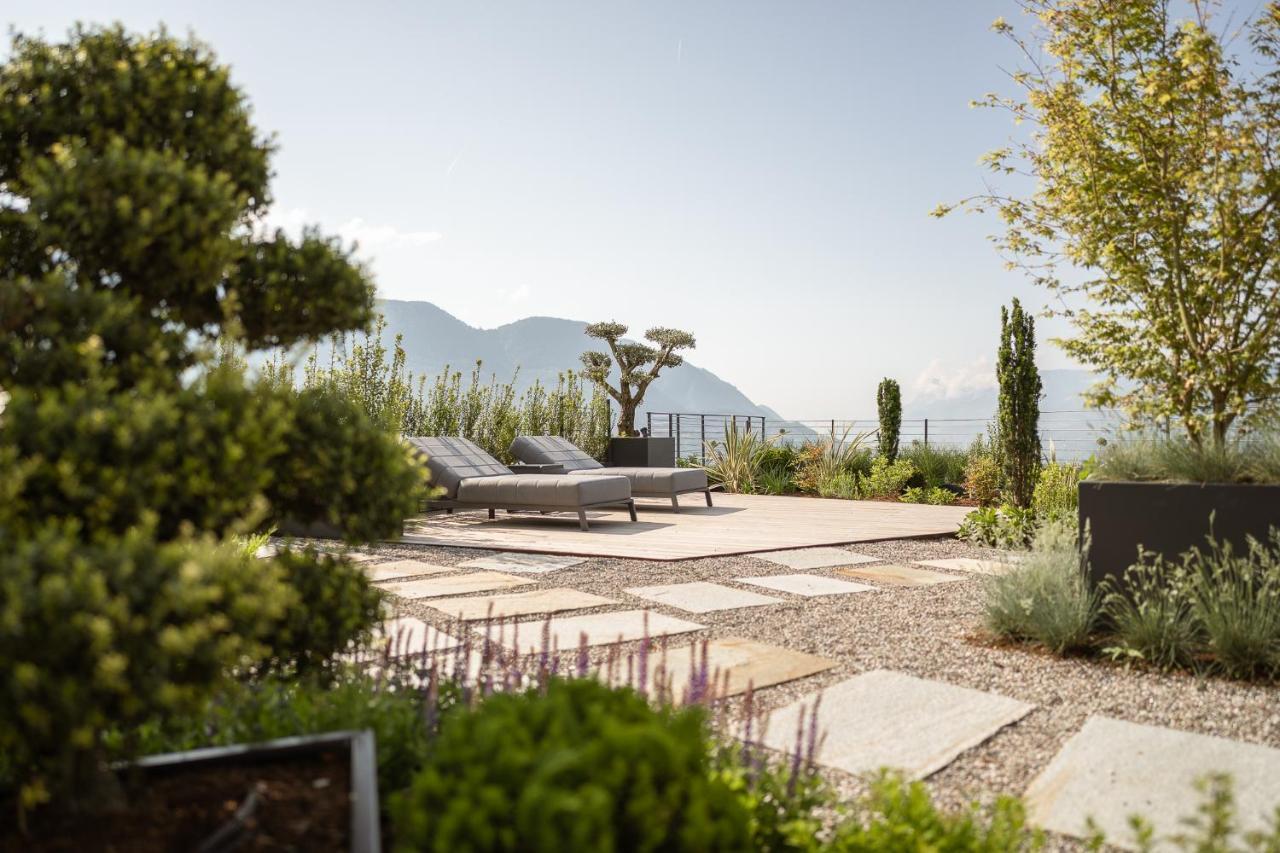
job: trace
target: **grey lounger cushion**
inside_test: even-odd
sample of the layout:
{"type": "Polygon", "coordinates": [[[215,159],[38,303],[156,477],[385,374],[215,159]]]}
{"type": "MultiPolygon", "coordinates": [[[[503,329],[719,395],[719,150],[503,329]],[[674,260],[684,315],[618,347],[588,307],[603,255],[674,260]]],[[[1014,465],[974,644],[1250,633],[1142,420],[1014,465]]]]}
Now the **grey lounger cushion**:
{"type": "Polygon", "coordinates": [[[707,489],[708,482],[705,470],[693,468],[605,467],[564,438],[557,436],[519,436],[511,444],[511,453],[522,461],[533,464],[561,464],[568,474],[575,477],[624,476],[630,480],[632,495],[664,496],[707,489]]]}
{"type": "Polygon", "coordinates": [[[586,479],[566,477],[562,475],[517,475],[471,441],[456,437],[414,437],[406,440],[412,447],[426,455],[432,483],[444,489],[446,498],[465,504],[503,507],[512,506],[572,508],[610,502],[625,503],[631,496],[630,482],[622,475],[586,479]]]}

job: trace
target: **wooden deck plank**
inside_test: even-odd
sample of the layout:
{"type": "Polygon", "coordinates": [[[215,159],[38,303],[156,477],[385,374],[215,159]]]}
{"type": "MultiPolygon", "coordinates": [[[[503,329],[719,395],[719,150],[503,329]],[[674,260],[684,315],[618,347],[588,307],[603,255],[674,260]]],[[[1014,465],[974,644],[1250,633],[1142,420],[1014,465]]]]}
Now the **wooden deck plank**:
{"type": "Polygon", "coordinates": [[[501,513],[491,521],[483,511],[419,516],[406,521],[403,542],[493,550],[653,560],[676,560],[805,547],[838,545],[889,539],[948,535],[955,533],[969,508],[870,501],[850,501],[800,497],[717,494],[715,507],[689,505],[674,513],[667,503],[638,500],[639,522],[631,523],[624,510],[588,512],[591,531],[578,530],[576,514],[501,513]]]}

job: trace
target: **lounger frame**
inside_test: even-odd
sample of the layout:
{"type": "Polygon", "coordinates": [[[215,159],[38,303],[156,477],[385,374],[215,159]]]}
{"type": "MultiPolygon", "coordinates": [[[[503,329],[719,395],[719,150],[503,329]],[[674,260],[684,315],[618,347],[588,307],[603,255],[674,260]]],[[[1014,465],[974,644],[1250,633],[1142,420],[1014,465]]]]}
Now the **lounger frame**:
{"type": "Polygon", "coordinates": [[[496,510],[517,511],[536,511],[545,514],[556,512],[577,512],[580,529],[585,532],[590,530],[585,510],[609,507],[626,506],[632,523],[637,521],[636,507],[634,498],[628,498],[625,502],[614,500],[574,506],[550,507],[544,504],[530,504],[475,502],[463,502],[452,499],[432,499],[426,502],[428,509],[443,509],[450,514],[456,510],[488,510],[489,519],[496,518],[496,510]]]}

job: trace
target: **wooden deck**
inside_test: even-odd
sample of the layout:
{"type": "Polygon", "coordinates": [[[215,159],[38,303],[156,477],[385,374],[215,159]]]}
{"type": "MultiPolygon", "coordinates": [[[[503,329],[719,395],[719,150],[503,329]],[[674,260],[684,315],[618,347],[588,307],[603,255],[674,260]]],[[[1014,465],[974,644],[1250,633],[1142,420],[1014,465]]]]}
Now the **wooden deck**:
{"type": "Polygon", "coordinates": [[[716,494],[713,509],[701,504],[701,495],[683,497],[680,513],[673,513],[669,503],[638,499],[639,521],[632,524],[623,510],[589,512],[590,532],[579,531],[576,514],[501,513],[491,521],[483,511],[446,515],[440,511],[406,521],[404,542],[493,550],[653,560],[676,560],[900,538],[937,536],[955,533],[969,508],[884,502],[832,500],[802,497],[716,494]]]}

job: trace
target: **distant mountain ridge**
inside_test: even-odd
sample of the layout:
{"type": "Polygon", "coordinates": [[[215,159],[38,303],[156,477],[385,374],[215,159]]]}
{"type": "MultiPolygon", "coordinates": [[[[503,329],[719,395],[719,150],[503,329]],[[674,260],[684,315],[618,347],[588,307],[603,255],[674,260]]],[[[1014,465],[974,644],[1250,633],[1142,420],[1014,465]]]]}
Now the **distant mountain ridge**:
{"type": "MultiPolygon", "coordinates": [[[[472,327],[430,302],[379,300],[378,307],[386,321],[384,342],[389,345],[400,334],[406,355],[406,366],[417,375],[435,376],[447,367],[469,373],[477,360],[481,361],[483,376],[496,375],[499,381],[509,381],[515,374],[517,387],[522,390],[537,381],[554,386],[561,371],[579,369],[579,354],[602,343],[585,336],[585,322],[544,316],[528,317],[490,330],[472,327]]],[[[709,412],[778,417],[774,411],[753,402],[735,386],[687,360],[681,367],[664,370],[659,379],[648,388],[641,412],[709,412]]]]}

